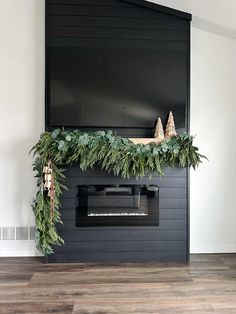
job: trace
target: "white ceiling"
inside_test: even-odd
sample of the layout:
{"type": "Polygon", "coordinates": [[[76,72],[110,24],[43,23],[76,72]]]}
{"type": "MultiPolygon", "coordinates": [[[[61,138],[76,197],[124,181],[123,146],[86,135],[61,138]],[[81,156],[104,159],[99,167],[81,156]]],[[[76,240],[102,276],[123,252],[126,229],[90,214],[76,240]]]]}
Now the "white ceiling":
{"type": "Polygon", "coordinates": [[[225,36],[230,37],[236,38],[236,0],[152,0],[151,2],[167,6],[187,12],[193,14],[193,19],[192,26],[203,29],[220,34],[225,36]]]}

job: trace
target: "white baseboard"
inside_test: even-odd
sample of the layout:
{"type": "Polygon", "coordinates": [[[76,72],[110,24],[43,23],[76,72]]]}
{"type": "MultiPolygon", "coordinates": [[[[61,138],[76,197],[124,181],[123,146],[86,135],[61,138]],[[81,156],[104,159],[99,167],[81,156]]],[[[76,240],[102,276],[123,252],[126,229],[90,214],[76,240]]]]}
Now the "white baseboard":
{"type": "Polygon", "coordinates": [[[211,254],[218,253],[236,253],[236,244],[215,244],[213,245],[204,245],[198,246],[192,245],[190,248],[190,253],[193,254],[201,254],[207,253],[211,254]]]}
{"type": "MultiPolygon", "coordinates": [[[[23,257],[38,256],[42,256],[42,254],[37,250],[35,245],[35,241],[31,240],[8,240],[10,241],[4,240],[6,241],[0,241],[0,257],[23,257]]],[[[227,253],[236,253],[236,244],[228,244],[230,245],[218,244],[220,245],[196,246],[191,246],[190,250],[191,254],[202,254],[227,253]]]]}
{"type": "Polygon", "coordinates": [[[37,250],[35,245],[35,241],[31,240],[3,240],[5,241],[0,241],[0,257],[25,257],[38,256],[42,256],[42,254],[37,250]]]}

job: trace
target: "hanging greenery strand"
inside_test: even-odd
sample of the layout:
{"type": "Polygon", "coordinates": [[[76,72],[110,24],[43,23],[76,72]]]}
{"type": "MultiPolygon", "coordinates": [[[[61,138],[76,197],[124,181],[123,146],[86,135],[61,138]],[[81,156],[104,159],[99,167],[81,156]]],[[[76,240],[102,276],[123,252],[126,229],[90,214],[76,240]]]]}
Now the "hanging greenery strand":
{"type": "Polygon", "coordinates": [[[197,147],[193,146],[193,137],[186,133],[172,137],[158,144],[152,143],[146,145],[140,144],[136,145],[129,140],[113,134],[112,131],[82,132],[78,130],[69,131],[62,129],[56,129],[52,132],[46,132],[42,134],[39,141],[32,149],[36,159],[33,165],[33,169],[36,173],[39,189],[34,200],[32,205],[35,216],[36,226],[36,240],[38,249],[45,255],[53,254],[53,246],[63,244],[63,239],[58,235],[56,227],[57,223],[62,223],[59,210],[60,208],[60,195],[63,187],[62,182],[65,178],[62,167],[74,163],[78,163],[80,168],[84,171],[95,166],[104,169],[109,173],[126,178],[134,177],[138,178],[155,173],[163,175],[163,167],[188,167],[192,166],[195,169],[205,157],[199,154],[197,147]],[[53,174],[53,193],[49,191],[44,181],[44,169],[49,163],[53,174]]]}

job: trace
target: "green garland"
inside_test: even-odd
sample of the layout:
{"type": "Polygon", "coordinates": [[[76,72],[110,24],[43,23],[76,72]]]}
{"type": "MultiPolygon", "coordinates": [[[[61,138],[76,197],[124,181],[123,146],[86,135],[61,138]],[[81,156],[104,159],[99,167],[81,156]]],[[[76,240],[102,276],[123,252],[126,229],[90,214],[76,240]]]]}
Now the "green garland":
{"type": "Polygon", "coordinates": [[[97,166],[105,170],[109,173],[125,178],[134,177],[138,178],[155,173],[163,175],[163,167],[188,167],[192,166],[195,169],[201,162],[203,156],[198,153],[198,148],[193,145],[193,137],[186,133],[168,139],[159,144],[151,143],[147,145],[140,144],[136,145],[132,143],[129,139],[114,135],[112,131],[82,132],[78,130],[68,131],[61,129],[56,129],[52,132],[46,132],[42,134],[39,141],[32,149],[36,158],[33,167],[38,179],[38,185],[39,189],[33,202],[32,207],[35,215],[36,227],[36,240],[38,249],[45,255],[53,253],[53,246],[63,244],[63,239],[58,235],[56,227],[57,223],[62,223],[59,210],[60,208],[60,196],[63,186],[61,182],[65,179],[62,167],[66,165],[70,165],[78,162],[81,169],[85,171],[89,168],[97,166]],[[55,189],[54,206],[54,214],[51,218],[50,200],[47,191],[44,187],[43,176],[43,166],[47,165],[49,159],[52,163],[55,189]]]}

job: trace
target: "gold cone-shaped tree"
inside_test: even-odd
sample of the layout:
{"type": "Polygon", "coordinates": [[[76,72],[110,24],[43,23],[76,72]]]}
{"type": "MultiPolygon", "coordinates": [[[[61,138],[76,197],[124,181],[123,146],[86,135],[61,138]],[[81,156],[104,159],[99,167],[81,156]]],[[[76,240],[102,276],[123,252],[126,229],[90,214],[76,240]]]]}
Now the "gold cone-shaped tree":
{"type": "Polygon", "coordinates": [[[165,138],[168,138],[172,136],[177,135],[176,129],[175,128],[174,117],[172,111],[170,111],[168,118],[168,119],[165,131],[165,138]]]}
{"type": "Polygon", "coordinates": [[[154,137],[158,140],[160,141],[164,140],[164,131],[162,123],[160,116],[157,121],[157,124],[156,125],[154,137]]]}

